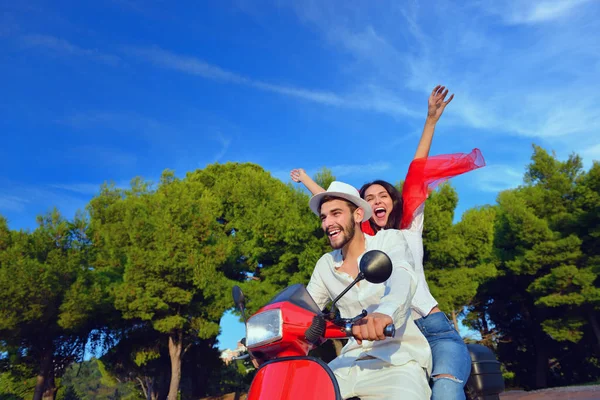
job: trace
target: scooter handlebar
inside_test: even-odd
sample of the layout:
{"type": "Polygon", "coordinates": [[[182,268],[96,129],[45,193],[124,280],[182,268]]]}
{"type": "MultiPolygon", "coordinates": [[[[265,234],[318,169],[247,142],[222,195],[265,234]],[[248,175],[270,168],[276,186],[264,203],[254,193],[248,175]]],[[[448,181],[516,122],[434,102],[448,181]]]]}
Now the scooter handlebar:
{"type": "MultiPolygon", "coordinates": [[[[322,337],[325,339],[339,339],[352,337],[352,328],[354,323],[348,320],[342,325],[336,324],[330,321],[327,321],[325,329],[323,332],[322,337]]],[[[394,323],[387,325],[384,329],[384,335],[387,337],[395,337],[396,330],[394,323]]]]}
{"type": "Polygon", "coordinates": [[[384,328],[384,335],[387,337],[395,337],[395,333],[396,331],[395,326],[393,323],[388,325],[384,328]]]}

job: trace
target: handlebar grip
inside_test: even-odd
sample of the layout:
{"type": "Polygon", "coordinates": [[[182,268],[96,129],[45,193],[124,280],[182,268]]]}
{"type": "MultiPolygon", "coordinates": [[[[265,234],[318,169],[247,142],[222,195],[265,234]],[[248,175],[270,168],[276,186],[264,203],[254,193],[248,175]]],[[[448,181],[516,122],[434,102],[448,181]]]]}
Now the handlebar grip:
{"type": "Polygon", "coordinates": [[[394,337],[396,331],[395,326],[393,323],[388,325],[384,328],[384,335],[387,337],[394,337]]]}

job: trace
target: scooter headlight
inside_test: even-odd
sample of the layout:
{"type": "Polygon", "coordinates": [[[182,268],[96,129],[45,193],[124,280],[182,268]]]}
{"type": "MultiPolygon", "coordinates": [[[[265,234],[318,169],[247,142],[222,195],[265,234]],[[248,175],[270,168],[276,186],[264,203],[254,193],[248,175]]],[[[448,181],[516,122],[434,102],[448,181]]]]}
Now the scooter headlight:
{"type": "Polygon", "coordinates": [[[282,338],[282,318],[280,309],[272,309],[253,315],[247,322],[247,330],[246,347],[251,348],[276,341],[282,338]]]}

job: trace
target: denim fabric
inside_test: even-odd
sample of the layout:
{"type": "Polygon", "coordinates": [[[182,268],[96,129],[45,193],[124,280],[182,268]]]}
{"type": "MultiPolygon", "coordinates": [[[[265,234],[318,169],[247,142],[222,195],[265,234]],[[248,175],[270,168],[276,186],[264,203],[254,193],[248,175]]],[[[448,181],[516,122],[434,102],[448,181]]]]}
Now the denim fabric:
{"type": "Polygon", "coordinates": [[[468,379],[471,368],[471,360],[467,347],[453,325],[443,312],[437,312],[416,320],[415,323],[429,342],[431,348],[433,361],[433,368],[432,375],[433,379],[432,392],[432,400],[464,400],[466,397],[464,393],[464,386],[468,379]],[[457,378],[453,379],[444,377],[436,378],[436,375],[447,374],[457,378]]]}

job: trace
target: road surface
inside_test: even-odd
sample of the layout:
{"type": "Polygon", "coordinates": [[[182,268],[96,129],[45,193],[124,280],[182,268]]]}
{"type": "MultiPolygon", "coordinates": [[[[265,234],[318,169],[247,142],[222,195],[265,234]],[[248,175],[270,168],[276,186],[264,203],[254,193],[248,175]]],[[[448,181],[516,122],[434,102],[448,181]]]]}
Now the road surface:
{"type": "Polygon", "coordinates": [[[594,385],[592,386],[581,386],[565,387],[546,389],[528,392],[522,391],[507,391],[500,396],[502,400],[560,400],[596,400],[600,399],[600,385],[594,385]]]}

